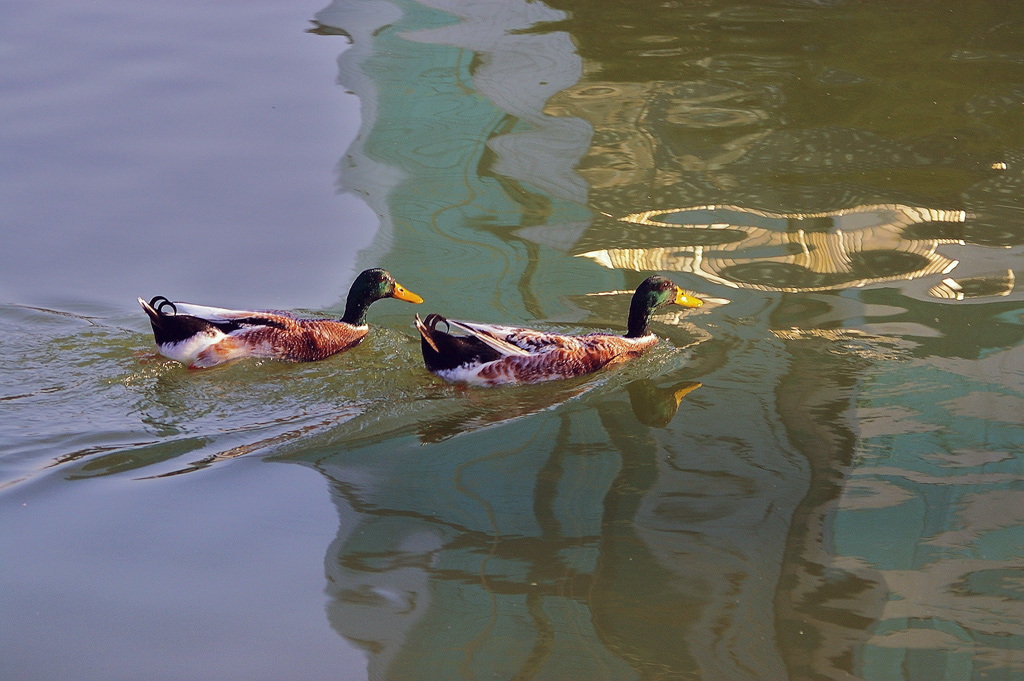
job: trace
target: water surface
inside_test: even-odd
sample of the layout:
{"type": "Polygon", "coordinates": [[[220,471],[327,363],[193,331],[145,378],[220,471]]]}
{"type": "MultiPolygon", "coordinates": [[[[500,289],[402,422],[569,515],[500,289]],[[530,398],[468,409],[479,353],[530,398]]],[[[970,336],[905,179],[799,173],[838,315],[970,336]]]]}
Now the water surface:
{"type": "MultiPolygon", "coordinates": [[[[112,91],[144,81],[160,95],[133,99],[138,118],[191,130],[184,145],[152,128],[101,125],[111,99],[14,70],[5,144],[20,150],[23,186],[4,229],[19,250],[0,282],[4,532],[3,659],[13,678],[135,678],[140,668],[156,678],[535,679],[1016,679],[1024,675],[1024,486],[1024,304],[1019,283],[1024,245],[1024,14],[1016,4],[734,3],[339,0],[301,15],[274,8],[190,18],[142,12],[151,33],[121,32],[128,8],[88,16],[123,51],[85,50],[112,91]],[[625,367],[559,384],[491,390],[452,388],[422,370],[408,305],[388,300],[371,308],[372,337],[355,351],[309,366],[252,361],[191,373],[156,355],[133,296],[159,294],[217,304],[336,310],[353,273],[363,266],[384,266],[428,301],[420,310],[576,332],[622,329],[630,290],[656,271],[712,302],[655,320],[661,346],[625,367]],[[86,110],[80,128],[38,115],[58,92],[86,110]],[[68,173],[44,140],[104,141],[111,160],[74,145],[68,173]],[[53,216],[81,205],[80,191],[102,204],[80,233],[53,216]],[[179,172],[182,163],[201,175],[193,184],[147,182],[179,172]],[[117,209],[153,220],[100,220],[117,209]],[[287,126],[267,123],[279,104],[288,111],[287,126]],[[228,97],[209,74],[230,74],[228,97]],[[169,108],[187,95],[204,106],[169,108]]],[[[53,29],[40,44],[7,37],[19,49],[49,56],[31,68],[51,76],[73,51],[53,29]]]]}

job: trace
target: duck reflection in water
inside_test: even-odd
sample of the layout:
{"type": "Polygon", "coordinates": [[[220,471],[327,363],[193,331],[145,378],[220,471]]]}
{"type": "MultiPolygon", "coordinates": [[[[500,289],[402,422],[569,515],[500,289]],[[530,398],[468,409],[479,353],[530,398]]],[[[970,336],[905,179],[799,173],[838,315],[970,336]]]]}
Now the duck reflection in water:
{"type": "MultiPolygon", "coordinates": [[[[629,678],[631,651],[646,645],[628,632],[634,613],[666,622],[686,621],[701,603],[685,591],[680,592],[630,522],[658,477],[659,449],[653,430],[671,422],[684,398],[702,385],[694,381],[667,381],[663,378],[600,385],[535,386],[499,391],[472,391],[456,400],[460,413],[417,433],[421,442],[429,438],[436,443],[428,450],[401,438],[335,452],[317,461],[317,468],[332,480],[332,493],[345,520],[326,554],[328,619],[339,634],[368,652],[368,678],[478,678],[483,670],[501,667],[522,678],[537,678],[543,666],[582,665],[582,678],[629,678]],[[645,589],[622,602],[617,594],[630,591],[629,584],[645,589]],[[599,443],[605,432],[611,433],[611,444],[599,443]]],[[[694,664],[678,644],[678,628],[669,628],[667,652],[660,656],[677,669],[694,669],[694,664]]]]}
{"type": "Polygon", "coordinates": [[[667,387],[659,387],[649,379],[641,379],[630,383],[626,386],[633,412],[639,422],[647,426],[657,428],[664,428],[673,420],[684,397],[702,386],[700,382],[686,381],[667,387]]]}
{"type": "MultiPolygon", "coordinates": [[[[579,397],[593,388],[591,384],[578,385],[574,383],[553,391],[524,388],[510,400],[507,392],[500,395],[492,393],[477,393],[472,396],[469,409],[447,417],[432,416],[423,421],[418,433],[420,441],[424,444],[441,442],[450,438],[485,427],[504,423],[555,407],[569,400],[579,397]]],[[[703,385],[699,382],[685,380],[666,387],[659,387],[653,380],[645,378],[630,382],[625,386],[633,413],[639,423],[652,428],[664,428],[674,419],[684,397],[703,385]]]]}

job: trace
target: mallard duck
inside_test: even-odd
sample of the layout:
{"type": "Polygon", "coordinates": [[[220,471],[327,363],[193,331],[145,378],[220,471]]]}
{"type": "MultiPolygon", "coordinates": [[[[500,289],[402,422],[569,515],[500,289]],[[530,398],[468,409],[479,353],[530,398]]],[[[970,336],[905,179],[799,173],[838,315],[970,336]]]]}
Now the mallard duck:
{"type": "Polygon", "coordinates": [[[596,371],[604,366],[637,357],[659,340],[648,328],[654,311],[670,303],[695,309],[703,304],[701,300],[685,293],[667,278],[655,275],[642,282],[632,297],[625,336],[596,333],[580,336],[572,336],[514,327],[450,320],[436,314],[428,315],[425,320],[415,319],[421,338],[421,348],[427,370],[449,381],[483,385],[514,383],[533,383],[582,375],[596,371]],[[448,332],[436,328],[441,323],[447,324],[448,332]],[[454,328],[467,335],[452,335],[454,328]]]}
{"type": "Polygon", "coordinates": [[[368,328],[365,317],[369,306],[376,301],[388,297],[415,303],[423,303],[422,298],[399,285],[389,273],[382,269],[368,269],[357,276],[349,291],[345,312],[341,320],[301,318],[289,312],[234,310],[173,302],[162,296],[155,297],[148,303],[139,297],[140,303],[150,319],[159,353],[194,368],[206,368],[244,357],[271,358],[296,362],[319,360],[354,347],[366,337],[368,328]]]}

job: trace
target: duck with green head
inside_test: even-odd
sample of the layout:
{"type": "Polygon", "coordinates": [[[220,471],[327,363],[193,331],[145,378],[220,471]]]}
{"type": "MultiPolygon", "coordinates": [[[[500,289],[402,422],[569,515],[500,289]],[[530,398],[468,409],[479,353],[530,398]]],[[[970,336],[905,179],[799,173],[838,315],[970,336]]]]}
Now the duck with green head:
{"type": "Polygon", "coordinates": [[[670,304],[691,308],[701,307],[701,300],[687,294],[666,277],[654,275],[640,284],[632,298],[625,336],[597,333],[580,336],[565,335],[515,327],[450,320],[433,313],[422,320],[416,315],[416,324],[421,336],[421,348],[426,368],[447,381],[486,385],[517,383],[533,383],[582,375],[639,356],[659,341],[648,327],[655,311],[670,304]],[[446,324],[448,332],[436,328],[440,323],[446,324]],[[458,336],[450,332],[456,329],[464,333],[458,336]]]}
{"type": "Polygon", "coordinates": [[[269,358],[297,362],[320,360],[358,345],[367,335],[366,313],[372,303],[387,297],[414,303],[422,303],[422,298],[401,286],[384,269],[368,269],[359,274],[350,288],[344,315],[340,320],[302,318],[290,312],[277,311],[233,310],[171,301],[159,295],[148,302],[140,298],[139,302],[149,317],[159,352],[165,356],[194,368],[210,367],[244,357],[269,358]]]}

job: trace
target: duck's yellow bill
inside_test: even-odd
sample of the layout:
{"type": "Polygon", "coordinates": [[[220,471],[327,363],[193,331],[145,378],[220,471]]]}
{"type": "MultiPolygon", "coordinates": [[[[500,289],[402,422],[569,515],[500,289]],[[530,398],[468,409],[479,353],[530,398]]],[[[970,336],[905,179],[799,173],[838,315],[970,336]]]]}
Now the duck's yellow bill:
{"type": "Polygon", "coordinates": [[[674,304],[689,308],[696,308],[703,305],[703,301],[700,299],[684,293],[682,289],[677,289],[677,295],[674,304]]]}
{"type": "Polygon", "coordinates": [[[397,299],[417,304],[423,303],[423,298],[416,294],[406,289],[396,282],[392,296],[397,299]]]}

